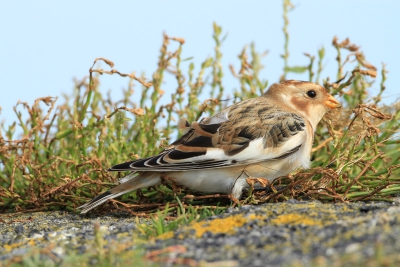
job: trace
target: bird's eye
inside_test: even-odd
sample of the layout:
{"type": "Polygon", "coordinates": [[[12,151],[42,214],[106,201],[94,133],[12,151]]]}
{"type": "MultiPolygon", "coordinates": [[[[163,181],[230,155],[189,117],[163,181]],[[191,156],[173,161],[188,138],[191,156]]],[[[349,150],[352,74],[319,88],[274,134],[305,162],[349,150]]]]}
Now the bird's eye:
{"type": "Polygon", "coordinates": [[[307,90],[307,95],[311,98],[312,98],[316,97],[317,94],[316,93],[314,90],[309,90],[308,92],[307,90]]]}

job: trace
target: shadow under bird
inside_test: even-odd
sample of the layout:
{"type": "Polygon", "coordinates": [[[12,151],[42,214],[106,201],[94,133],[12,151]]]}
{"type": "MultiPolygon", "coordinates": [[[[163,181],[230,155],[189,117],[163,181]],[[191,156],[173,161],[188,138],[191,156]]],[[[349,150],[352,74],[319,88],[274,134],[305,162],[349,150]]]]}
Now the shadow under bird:
{"type": "Polygon", "coordinates": [[[116,165],[110,168],[109,171],[131,171],[127,176],[121,179],[119,185],[101,194],[79,208],[85,213],[108,200],[137,189],[161,184],[164,177],[171,179],[176,183],[197,191],[228,194],[237,199],[241,196],[243,189],[250,188],[246,178],[253,177],[261,177],[271,181],[277,177],[286,175],[299,167],[309,168],[314,132],[318,123],[329,110],[340,107],[340,103],[322,86],[311,82],[289,80],[281,83],[273,84],[263,95],[236,103],[228,107],[211,117],[204,118],[199,122],[194,122],[190,124],[185,120],[180,120],[180,126],[186,128],[187,132],[157,155],[116,165]]]}

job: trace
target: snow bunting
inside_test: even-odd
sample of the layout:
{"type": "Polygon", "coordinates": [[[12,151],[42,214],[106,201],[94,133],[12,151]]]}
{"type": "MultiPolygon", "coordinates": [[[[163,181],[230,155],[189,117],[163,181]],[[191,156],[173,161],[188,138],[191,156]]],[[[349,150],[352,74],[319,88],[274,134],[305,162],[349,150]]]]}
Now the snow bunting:
{"type": "Polygon", "coordinates": [[[239,102],[230,106],[211,117],[204,118],[199,122],[190,123],[183,121],[183,126],[187,128],[187,132],[157,155],[143,159],[123,163],[111,167],[108,171],[131,171],[131,173],[120,181],[121,184],[93,199],[79,208],[85,213],[108,200],[137,189],[161,184],[163,178],[167,177],[176,183],[197,191],[205,192],[230,194],[235,198],[240,198],[242,190],[250,186],[245,180],[250,177],[261,177],[271,180],[277,177],[286,175],[299,167],[308,168],[309,164],[314,132],[317,125],[327,111],[340,106],[339,102],[320,85],[310,82],[290,80],[278,84],[274,84],[261,96],[239,102]]]}

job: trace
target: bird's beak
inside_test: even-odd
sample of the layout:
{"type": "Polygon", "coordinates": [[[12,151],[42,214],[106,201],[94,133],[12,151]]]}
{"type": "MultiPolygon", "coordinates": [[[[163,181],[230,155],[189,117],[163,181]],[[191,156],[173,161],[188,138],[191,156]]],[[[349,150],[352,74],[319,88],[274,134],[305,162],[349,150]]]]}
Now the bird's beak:
{"type": "Polygon", "coordinates": [[[341,107],[340,101],[339,103],[338,100],[337,100],[331,95],[330,94],[328,98],[325,102],[324,100],[324,105],[327,107],[332,109],[341,107]]]}

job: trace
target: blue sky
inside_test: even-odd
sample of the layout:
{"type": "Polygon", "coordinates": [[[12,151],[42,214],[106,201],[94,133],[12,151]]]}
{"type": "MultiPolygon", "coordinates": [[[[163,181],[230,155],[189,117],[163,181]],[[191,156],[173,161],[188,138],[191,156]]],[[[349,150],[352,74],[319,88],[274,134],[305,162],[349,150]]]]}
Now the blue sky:
{"type": "MultiPolygon", "coordinates": [[[[262,62],[265,66],[262,75],[272,83],[278,81],[283,65],[281,57],[284,37],[281,30],[283,23],[281,1],[208,1],[184,1],[180,0],[160,1],[84,1],[2,1],[0,5],[0,83],[2,95],[0,102],[1,109],[0,121],[6,121],[6,125],[17,119],[12,109],[19,100],[31,103],[38,97],[59,96],[58,105],[62,104],[61,95],[73,93],[73,77],[80,78],[86,76],[94,59],[98,57],[108,58],[116,64],[115,68],[122,72],[145,72],[149,78],[155,69],[163,34],[185,38],[183,57],[192,57],[197,67],[208,56],[213,56],[212,22],[219,24],[228,35],[222,47],[224,68],[230,64],[239,65],[237,57],[244,45],[254,42],[259,51],[270,51],[262,62]]],[[[290,14],[290,65],[304,65],[308,63],[303,52],[316,55],[319,48],[324,46],[326,50],[325,69],[322,77],[336,78],[336,55],[331,45],[332,39],[336,34],[341,41],[348,36],[353,43],[360,45],[368,61],[380,69],[383,61],[389,70],[385,102],[391,102],[400,96],[396,80],[400,73],[400,54],[398,49],[400,17],[397,13],[400,7],[400,1],[339,0],[331,1],[314,1],[292,0],[295,8],[290,14]]],[[[101,80],[103,91],[110,91],[118,97],[128,82],[126,78],[102,75],[101,80]]],[[[225,85],[226,89],[233,89],[239,85],[226,70],[225,85]]],[[[165,92],[174,92],[176,85],[166,81],[163,86],[165,92]]],[[[379,78],[373,90],[378,90],[379,78]]]]}

